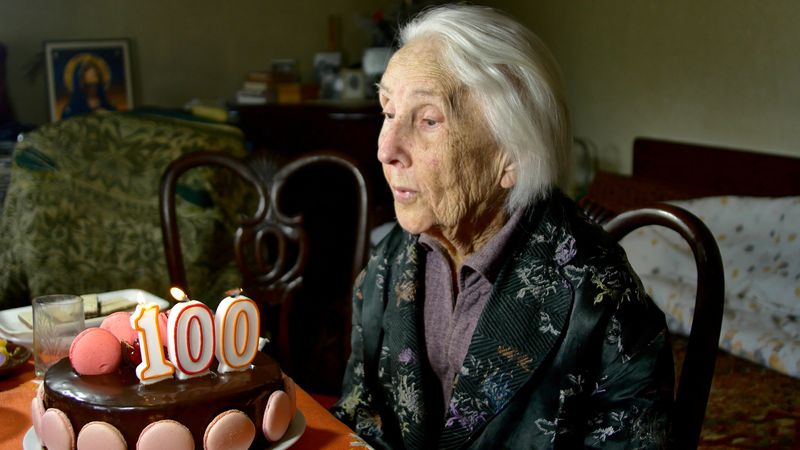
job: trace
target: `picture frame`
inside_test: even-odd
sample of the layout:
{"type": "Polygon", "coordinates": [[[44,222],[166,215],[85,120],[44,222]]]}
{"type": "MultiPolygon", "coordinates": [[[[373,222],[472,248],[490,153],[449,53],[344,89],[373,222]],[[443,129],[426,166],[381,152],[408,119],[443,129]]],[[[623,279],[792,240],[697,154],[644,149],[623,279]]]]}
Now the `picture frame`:
{"type": "Polygon", "coordinates": [[[341,98],[344,100],[364,100],[366,91],[365,82],[365,73],[360,69],[342,69],[340,73],[340,77],[342,81],[342,87],[341,98]]]}
{"type": "Polygon", "coordinates": [[[128,39],[105,39],[99,40],[54,41],[45,42],[44,53],[45,57],[50,117],[53,122],[72,116],[100,110],[127,111],[134,107],[131,71],[130,45],[128,39]]]}
{"type": "Polygon", "coordinates": [[[342,60],[342,54],[339,52],[321,52],[315,54],[313,63],[314,67],[314,77],[316,82],[320,88],[319,98],[328,100],[338,98],[340,94],[341,86],[337,86],[337,82],[341,68],[342,60]]]}

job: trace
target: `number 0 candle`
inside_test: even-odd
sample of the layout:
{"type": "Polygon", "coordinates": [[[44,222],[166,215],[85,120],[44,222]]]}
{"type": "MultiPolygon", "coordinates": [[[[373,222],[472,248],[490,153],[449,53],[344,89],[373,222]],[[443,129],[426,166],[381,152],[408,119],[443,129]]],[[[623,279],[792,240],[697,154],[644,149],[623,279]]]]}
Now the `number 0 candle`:
{"type": "Polygon", "coordinates": [[[214,358],[215,346],[215,333],[214,316],[209,307],[198,301],[180,302],[172,308],[169,315],[167,326],[169,358],[175,366],[177,378],[182,380],[207,374],[214,358]]]}
{"type": "Polygon", "coordinates": [[[260,324],[260,318],[258,309],[254,301],[244,296],[238,295],[234,297],[226,297],[219,305],[216,311],[215,321],[216,333],[216,350],[215,355],[219,362],[218,371],[221,373],[233,371],[239,371],[248,369],[258,350],[258,343],[260,324]]]}

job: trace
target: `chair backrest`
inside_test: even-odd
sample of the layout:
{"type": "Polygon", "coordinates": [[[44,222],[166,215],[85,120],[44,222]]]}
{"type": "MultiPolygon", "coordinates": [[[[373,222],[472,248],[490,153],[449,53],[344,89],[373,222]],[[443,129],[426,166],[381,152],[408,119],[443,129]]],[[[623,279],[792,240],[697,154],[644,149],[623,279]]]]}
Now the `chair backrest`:
{"type": "Polygon", "coordinates": [[[269,153],[256,152],[243,159],[218,152],[201,151],[184,155],[171,163],[163,174],[160,189],[160,214],[168,270],[171,284],[190,294],[183,260],[176,209],[176,184],[182,174],[195,167],[216,166],[227,168],[253,187],[255,213],[238,217],[235,235],[230,237],[232,258],[241,275],[241,289],[259,305],[262,315],[262,335],[271,336],[270,352],[277,356],[283,369],[311,391],[338,393],[350,347],[350,288],[366,259],[369,198],[367,184],[359,167],[347,156],[332,152],[310,153],[278,167],[269,153]]]}
{"type": "Polygon", "coordinates": [[[673,421],[670,433],[670,448],[689,449],[697,447],[704,418],[713,375],[724,307],[724,272],[718,246],[711,232],[700,219],[685,209],[672,205],[659,203],[652,206],[626,211],[606,222],[604,228],[618,241],[635,229],[650,225],[664,226],[677,232],[686,240],[692,250],[697,268],[697,290],[691,329],[685,359],[679,375],[673,410],[673,421]]]}

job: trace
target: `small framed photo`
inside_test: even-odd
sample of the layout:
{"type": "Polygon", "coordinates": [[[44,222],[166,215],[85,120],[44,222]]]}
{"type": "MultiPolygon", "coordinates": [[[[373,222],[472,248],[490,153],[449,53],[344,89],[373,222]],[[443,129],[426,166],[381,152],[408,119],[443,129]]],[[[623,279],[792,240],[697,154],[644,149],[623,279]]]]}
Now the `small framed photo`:
{"type": "Polygon", "coordinates": [[[320,99],[336,99],[340,94],[340,86],[336,85],[341,67],[342,54],[338,52],[324,52],[322,53],[316,53],[314,59],[314,72],[315,80],[320,87],[320,99]]]}
{"type": "Polygon", "coordinates": [[[342,82],[342,87],[341,98],[345,100],[363,100],[365,97],[365,77],[364,72],[360,69],[342,69],[340,75],[342,82]]]}
{"type": "Polygon", "coordinates": [[[53,122],[68,117],[99,110],[122,111],[131,109],[133,105],[133,97],[129,43],[127,39],[108,40],[62,41],[45,42],[45,56],[50,117],[53,122]]]}

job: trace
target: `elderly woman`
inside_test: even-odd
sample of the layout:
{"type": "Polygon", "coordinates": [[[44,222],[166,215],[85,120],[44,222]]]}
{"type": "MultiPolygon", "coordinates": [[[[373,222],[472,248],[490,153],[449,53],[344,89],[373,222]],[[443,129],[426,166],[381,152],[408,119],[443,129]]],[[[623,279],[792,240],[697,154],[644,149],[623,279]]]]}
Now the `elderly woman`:
{"type": "Polygon", "coordinates": [[[673,368],[663,315],[646,295],[620,247],[598,227],[590,223],[554,185],[567,164],[571,141],[567,111],[557,66],[541,42],[521,25],[494,10],[476,6],[454,5],[428,10],[401,29],[400,44],[378,86],[385,119],[378,143],[378,157],[391,190],[399,224],[376,248],[356,284],[353,303],[352,353],[345,376],[342,397],[332,411],[376,448],[499,448],[660,447],[664,443],[672,394],[673,368]]]}

